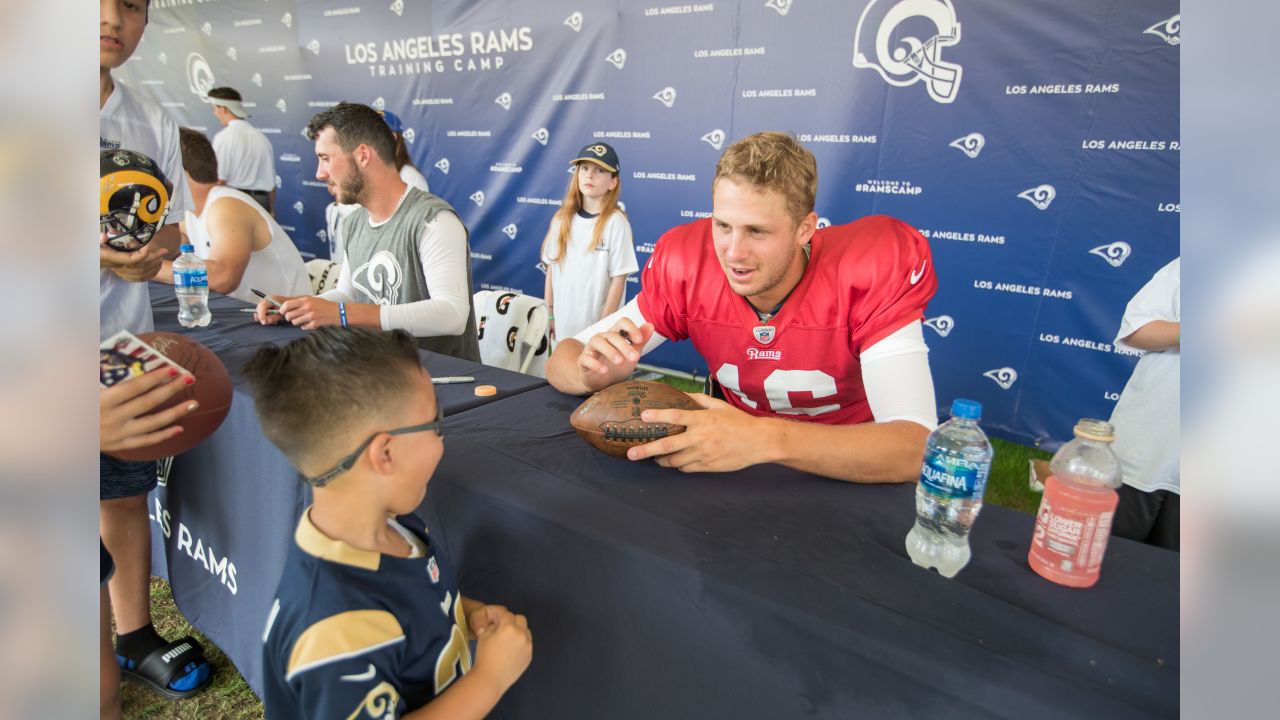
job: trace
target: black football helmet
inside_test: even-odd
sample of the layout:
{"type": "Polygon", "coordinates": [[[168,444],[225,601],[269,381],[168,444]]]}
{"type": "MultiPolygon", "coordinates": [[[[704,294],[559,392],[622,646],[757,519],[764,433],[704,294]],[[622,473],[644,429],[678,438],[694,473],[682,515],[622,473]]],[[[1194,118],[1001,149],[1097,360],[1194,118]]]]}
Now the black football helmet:
{"type": "Polygon", "coordinates": [[[108,245],[119,251],[134,251],[146,245],[161,225],[169,209],[173,186],[152,159],[141,153],[124,149],[100,150],[100,228],[108,237],[108,245]]]}

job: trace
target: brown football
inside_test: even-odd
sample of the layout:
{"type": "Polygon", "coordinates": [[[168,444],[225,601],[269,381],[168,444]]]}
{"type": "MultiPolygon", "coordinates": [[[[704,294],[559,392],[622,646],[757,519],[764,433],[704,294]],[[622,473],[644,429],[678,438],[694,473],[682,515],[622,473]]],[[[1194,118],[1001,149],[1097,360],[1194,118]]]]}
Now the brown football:
{"type": "Polygon", "coordinates": [[[625,457],[627,448],[683,432],[686,426],[659,422],[643,422],[640,418],[642,410],[672,408],[690,410],[700,409],[689,395],[667,384],[649,381],[625,381],[611,386],[592,395],[572,413],[570,421],[577,434],[594,447],[610,455],[625,457]]]}

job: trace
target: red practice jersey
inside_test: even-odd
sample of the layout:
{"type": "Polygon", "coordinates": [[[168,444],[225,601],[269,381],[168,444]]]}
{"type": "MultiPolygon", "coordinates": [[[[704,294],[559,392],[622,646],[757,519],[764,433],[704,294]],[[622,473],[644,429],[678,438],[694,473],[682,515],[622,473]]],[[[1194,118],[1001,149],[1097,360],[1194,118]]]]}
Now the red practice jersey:
{"type": "Polygon", "coordinates": [[[670,340],[691,339],[731,404],[753,415],[781,415],[830,424],[854,424],[873,420],[862,379],[860,356],[863,351],[911,322],[923,319],[925,306],[938,287],[928,243],[913,227],[888,216],[870,216],[845,225],[822,228],[812,236],[810,258],[803,277],[773,319],[762,323],[746,299],[732,291],[714,252],[711,219],[702,219],[664,233],[642,274],[642,291],[637,297],[640,311],[660,335],[670,340]]]}

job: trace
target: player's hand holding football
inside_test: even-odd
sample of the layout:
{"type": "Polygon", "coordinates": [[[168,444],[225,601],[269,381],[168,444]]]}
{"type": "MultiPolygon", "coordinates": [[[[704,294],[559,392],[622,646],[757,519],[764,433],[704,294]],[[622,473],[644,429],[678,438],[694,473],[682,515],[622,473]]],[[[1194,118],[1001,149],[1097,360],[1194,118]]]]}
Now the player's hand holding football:
{"type": "Polygon", "coordinates": [[[627,379],[634,371],[641,357],[641,351],[654,332],[654,326],[648,323],[638,328],[629,318],[620,318],[611,330],[592,336],[577,359],[583,382],[594,392],[627,379]]]}
{"type": "Polygon", "coordinates": [[[172,367],[161,367],[137,377],[100,390],[100,450],[105,453],[151,446],[174,437],[183,431],[182,427],[173,424],[199,407],[196,401],[179,405],[151,415],[143,415],[163,404],[195,380],[189,376],[183,376],[172,367]]]}
{"type": "Polygon", "coordinates": [[[754,417],[721,400],[699,393],[690,393],[700,410],[656,409],[645,410],[640,416],[644,422],[662,422],[686,426],[684,432],[631,448],[626,452],[629,460],[652,458],[659,465],[676,468],[684,472],[720,472],[731,471],[772,460],[765,454],[769,444],[761,427],[778,421],[754,417]]]}
{"type": "Polygon", "coordinates": [[[485,678],[503,693],[526,671],[531,660],[532,652],[532,638],[525,616],[511,613],[501,606],[485,606],[496,607],[503,612],[497,613],[495,624],[482,626],[477,632],[477,647],[475,664],[471,672],[485,678]]]}
{"type": "Polygon", "coordinates": [[[145,282],[154,278],[159,271],[163,262],[163,251],[158,246],[149,244],[131,252],[118,251],[107,245],[107,233],[100,233],[100,268],[109,270],[128,282],[145,282]]]}

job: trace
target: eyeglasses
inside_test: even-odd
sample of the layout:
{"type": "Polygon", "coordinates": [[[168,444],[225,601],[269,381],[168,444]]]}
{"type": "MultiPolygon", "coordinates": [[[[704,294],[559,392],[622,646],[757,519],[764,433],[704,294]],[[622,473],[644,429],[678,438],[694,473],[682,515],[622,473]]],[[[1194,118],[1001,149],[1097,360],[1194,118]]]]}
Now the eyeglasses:
{"type": "Polygon", "coordinates": [[[352,453],[344,458],[332,469],[320,475],[307,479],[313,487],[322,487],[336,477],[352,469],[361,455],[378,435],[384,434],[395,435],[401,435],[434,430],[438,436],[443,436],[443,409],[438,406],[435,420],[429,423],[377,432],[371,435],[352,453]]]}

